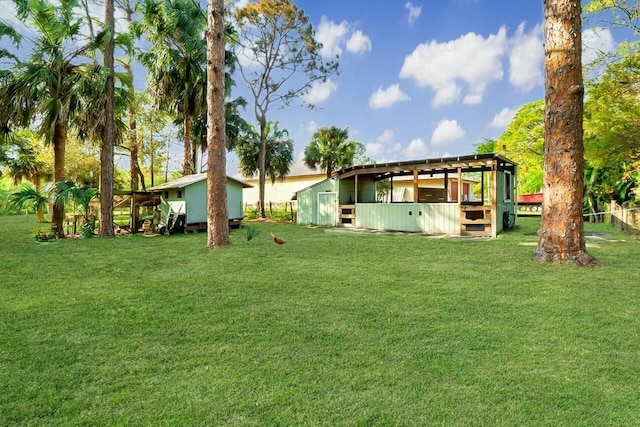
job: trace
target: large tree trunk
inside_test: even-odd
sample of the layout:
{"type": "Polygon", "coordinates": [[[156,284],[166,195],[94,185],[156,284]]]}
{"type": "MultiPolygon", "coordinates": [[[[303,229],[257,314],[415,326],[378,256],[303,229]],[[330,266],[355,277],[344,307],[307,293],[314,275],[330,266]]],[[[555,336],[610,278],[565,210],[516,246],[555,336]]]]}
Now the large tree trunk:
{"type": "Polygon", "coordinates": [[[110,35],[105,48],[104,61],[104,65],[107,71],[107,75],[105,91],[105,119],[104,128],[102,134],[102,143],[100,159],[100,222],[99,233],[101,237],[111,237],[115,236],[113,224],[113,194],[114,172],[114,152],[115,142],[114,95],[115,90],[114,75],[114,0],[105,0],[105,22],[107,27],[110,31],[110,35]]]}
{"type": "MultiPolygon", "coordinates": [[[[56,184],[65,181],[65,157],[67,133],[67,128],[65,123],[57,123],[54,127],[54,139],[53,145],[54,155],[54,183],[56,184]]],[[[52,215],[51,232],[60,237],[64,236],[63,224],[65,216],[65,210],[64,203],[61,199],[60,203],[54,203],[52,209],[52,215]]]]}
{"type": "Polygon", "coordinates": [[[266,171],[266,118],[262,114],[258,119],[260,131],[260,146],[258,162],[259,176],[259,218],[263,219],[266,218],[265,205],[265,193],[266,171]]]}
{"type": "Polygon", "coordinates": [[[579,0],[544,0],[545,24],[545,121],[543,209],[541,225],[538,231],[539,243],[532,259],[541,262],[557,262],[584,265],[594,265],[598,262],[586,252],[583,226],[584,154],[583,139],[583,99],[584,91],[581,61],[581,9],[579,0]]]}
{"type": "Polygon", "coordinates": [[[225,93],[225,48],[223,15],[224,11],[224,0],[208,0],[207,62],[207,128],[208,168],[207,172],[208,206],[207,220],[208,226],[208,248],[217,248],[230,244],[227,206],[226,181],[225,107],[224,103],[225,93]]]}

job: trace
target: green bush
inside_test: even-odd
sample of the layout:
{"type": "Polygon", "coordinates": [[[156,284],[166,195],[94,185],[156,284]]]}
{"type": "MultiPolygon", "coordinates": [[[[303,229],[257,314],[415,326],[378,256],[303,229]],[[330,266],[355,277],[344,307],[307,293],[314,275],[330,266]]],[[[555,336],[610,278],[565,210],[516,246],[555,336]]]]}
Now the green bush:
{"type": "Polygon", "coordinates": [[[93,222],[91,221],[86,221],[80,228],[80,233],[83,237],[88,238],[90,238],[94,236],[94,231],[95,227],[93,222]]]}
{"type": "Polygon", "coordinates": [[[37,231],[35,236],[35,240],[39,242],[46,242],[50,241],[58,239],[57,238],[56,234],[52,232],[48,231],[38,230],[40,231],[37,231]]]}

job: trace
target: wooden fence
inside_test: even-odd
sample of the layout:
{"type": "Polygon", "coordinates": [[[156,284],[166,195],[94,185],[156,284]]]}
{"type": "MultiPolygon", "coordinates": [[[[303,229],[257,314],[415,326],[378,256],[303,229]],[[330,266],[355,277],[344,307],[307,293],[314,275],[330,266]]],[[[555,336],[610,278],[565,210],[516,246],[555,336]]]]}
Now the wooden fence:
{"type": "MultiPolygon", "coordinates": [[[[265,202],[265,214],[269,217],[279,217],[294,222],[296,221],[297,202],[293,201],[281,202],[279,203],[278,202],[265,202]]],[[[246,203],[244,205],[244,211],[245,217],[257,216],[259,208],[259,203],[254,204],[246,203]]]]}
{"type": "Polygon", "coordinates": [[[635,232],[640,232],[640,208],[630,208],[624,207],[613,201],[610,203],[611,223],[619,227],[624,230],[629,230],[635,232]]]}

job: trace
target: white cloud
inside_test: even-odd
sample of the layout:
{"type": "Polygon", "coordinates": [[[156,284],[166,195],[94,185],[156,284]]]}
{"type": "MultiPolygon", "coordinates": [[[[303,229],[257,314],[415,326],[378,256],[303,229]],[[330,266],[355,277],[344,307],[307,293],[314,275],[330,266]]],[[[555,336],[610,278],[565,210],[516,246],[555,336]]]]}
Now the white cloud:
{"type": "Polygon", "coordinates": [[[507,127],[511,122],[517,113],[518,109],[503,108],[499,113],[495,115],[492,121],[489,125],[490,127],[503,129],[507,127]]]}
{"type": "Polygon", "coordinates": [[[394,131],[389,129],[385,129],[378,137],[375,141],[382,144],[387,144],[392,143],[395,139],[395,135],[394,131]]]}
{"type": "Polygon", "coordinates": [[[541,24],[537,25],[529,32],[525,34],[525,24],[523,21],[518,27],[514,36],[510,44],[509,61],[509,76],[510,83],[518,89],[526,92],[539,85],[544,84],[543,63],[544,65],[543,28],[541,24]]]}
{"type": "Polygon", "coordinates": [[[366,155],[369,157],[374,158],[379,156],[385,152],[385,148],[384,144],[383,144],[375,142],[374,143],[370,143],[366,144],[366,155]]]}
{"type": "Polygon", "coordinates": [[[255,54],[249,47],[245,47],[238,45],[233,47],[235,51],[237,59],[240,65],[243,69],[250,70],[258,70],[261,68],[260,63],[257,58],[255,54]]]}
{"type": "Polygon", "coordinates": [[[339,56],[343,51],[341,46],[344,42],[348,33],[349,27],[347,22],[343,21],[339,24],[335,24],[334,22],[327,19],[326,16],[322,16],[315,35],[317,41],[322,44],[321,55],[326,58],[339,56]]]}
{"type": "Polygon", "coordinates": [[[246,6],[250,1],[251,0],[238,0],[233,3],[233,8],[236,9],[240,9],[246,6]]]}
{"type": "Polygon", "coordinates": [[[325,16],[322,16],[316,31],[315,40],[323,45],[319,53],[325,58],[333,58],[342,54],[345,47],[351,53],[361,54],[372,50],[372,43],[370,37],[366,35],[360,30],[354,30],[353,25],[343,20],[339,25],[330,20],[325,16]]]}
{"type": "Polygon", "coordinates": [[[372,43],[370,38],[364,34],[361,30],[356,30],[351,36],[347,42],[346,47],[348,51],[353,53],[360,54],[371,51],[372,49],[372,43]]]}
{"type": "Polygon", "coordinates": [[[306,129],[306,131],[309,133],[314,133],[318,128],[318,127],[317,123],[313,120],[312,120],[307,124],[306,129]]]}
{"type": "Polygon", "coordinates": [[[436,92],[432,101],[432,106],[447,105],[456,102],[461,98],[462,88],[454,82],[448,82],[440,86],[436,92]]]}
{"type": "Polygon", "coordinates": [[[386,89],[378,88],[371,96],[369,100],[369,107],[373,109],[378,109],[385,108],[389,107],[398,102],[410,100],[411,98],[405,93],[401,90],[398,84],[393,84],[386,89]]]}
{"type": "Polygon", "coordinates": [[[405,2],[405,7],[409,12],[407,20],[409,24],[413,24],[418,18],[422,13],[422,6],[414,6],[411,2],[407,2],[406,4],[405,2]]]}
{"type": "Polygon", "coordinates": [[[583,45],[582,62],[585,66],[589,65],[594,61],[602,54],[608,54],[616,52],[616,42],[609,28],[595,27],[590,29],[583,31],[582,40],[583,45]]]}
{"type": "Polygon", "coordinates": [[[412,140],[404,151],[405,156],[410,159],[422,158],[426,158],[428,153],[428,148],[425,142],[421,138],[417,138],[412,140]]]}
{"type": "Polygon", "coordinates": [[[432,102],[433,106],[449,104],[458,100],[462,94],[462,88],[459,83],[466,83],[468,89],[463,99],[465,103],[476,104],[481,102],[487,86],[491,81],[499,81],[503,76],[501,58],[505,53],[507,45],[506,29],[502,26],[497,34],[485,38],[474,33],[469,33],[449,42],[439,43],[435,40],[418,45],[410,55],[406,56],[400,72],[400,77],[413,79],[419,87],[428,87],[436,91],[432,102]]]}
{"type": "Polygon", "coordinates": [[[464,137],[466,133],[465,131],[456,120],[450,120],[444,119],[439,122],[435,130],[433,131],[431,139],[431,145],[438,146],[448,145],[464,137]]]}
{"type": "Polygon", "coordinates": [[[377,138],[375,142],[370,143],[366,144],[366,152],[369,157],[374,158],[378,158],[382,155],[389,151],[397,151],[397,147],[395,146],[391,147],[391,150],[388,149],[389,146],[394,143],[395,139],[395,134],[393,130],[389,129],[385,129],[377,138]]]}
{"type": "Polygon", "coordinates": [[[311,86],[310,90],[302,97],[304,101],[310,104],[316,104],[324,101],[328,99],[332,93],[337,90],[337,84],[330,79],[327,79],[325,82],[319,81],[314,82],[311,86]]]}

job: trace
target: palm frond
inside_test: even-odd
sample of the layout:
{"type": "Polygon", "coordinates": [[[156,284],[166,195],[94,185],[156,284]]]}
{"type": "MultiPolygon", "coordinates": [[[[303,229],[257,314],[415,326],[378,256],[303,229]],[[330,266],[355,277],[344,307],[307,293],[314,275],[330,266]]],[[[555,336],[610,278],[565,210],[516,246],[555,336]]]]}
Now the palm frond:
{"type": "Polygon", "coordinates": [[[22,209],[25,204],[31,204],[35,210],[46,206],[49,200],[47,196],[38,192],[32,184],[24,183],[19,188],[19,189],[9,194],[9,202],[10,206],[18,211],[22,209]]]}

